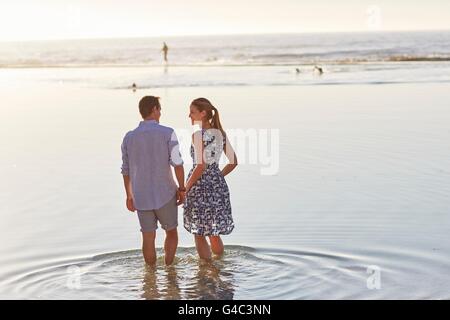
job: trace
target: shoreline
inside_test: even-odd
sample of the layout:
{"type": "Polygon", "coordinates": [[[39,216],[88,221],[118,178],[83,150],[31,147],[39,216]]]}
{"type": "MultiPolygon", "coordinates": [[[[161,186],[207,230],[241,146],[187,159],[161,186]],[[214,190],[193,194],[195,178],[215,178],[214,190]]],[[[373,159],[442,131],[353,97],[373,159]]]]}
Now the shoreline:
{"type": "Polygon", "coordinates": [[[327,61],[304,61],[294,62],[272,63],[238,63],[210,64],[206,63],[190,64],[170,64],[166,65],[162,64],[85,64],[70,65],[66,64],[42,65],[0,65],[0,70],[3,69],[112,69],[116,68],[120,69],[127,68],[131,69],[154,68],[159,68],[163,69],[168,68],[227,68],[274,67],[284,67],[307,66],[313,67],[317,65],[325,66],[329,65],[331,66],[372,65],[424,65],[450,63],[450,57],[434,57],[413,58],[403,57],[404,60],[396,60],[392,57],[394,60],[357,60],[327,61]]]}
{"type": "Polygon", "coordinates": [[[428,83],[443,84],[450,83],[450,63],[428,62],[413,63],[409,62],[399,63],[394,63],[331,65],[325,65],[323,74],[316,74],[312,65],[282,66],[275,65],[267,66],[151,66],[142,67],[130,66],[118,67],[78,67],[0,68],[0,83],[5,84],[14,83],[39,85],[45,83],[52,85],[58,85],[69,84],[80,87],[100,88],[114,90],[131,90],[133,83],[137,85],[137,90],[180,88],[188,87],[195,88],[210,87],[247,87],[270,86],[276,87],[287,86],[294,87],[317,86],[408,84],[424,84],[428,83]],[[299,69],[301,73],[296,73],[295,66],[299,69]]]}

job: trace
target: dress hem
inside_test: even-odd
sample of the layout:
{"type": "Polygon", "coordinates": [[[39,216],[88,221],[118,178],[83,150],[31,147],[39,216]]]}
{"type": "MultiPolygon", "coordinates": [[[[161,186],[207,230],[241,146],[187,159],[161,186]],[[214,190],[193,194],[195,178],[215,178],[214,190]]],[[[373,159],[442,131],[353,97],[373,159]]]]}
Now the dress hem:
{"type": "Polygon", "coordinates": [[[227,231],[223,231],[211,233],[206,233],[192,232],[192,229],[186,228],[184,225],[184,229],[190,233],[194,235],[205,236],[212,236],[227,235],[231,234],[234,229],[234,225],[233,228],[231,230],[227,231]]]}

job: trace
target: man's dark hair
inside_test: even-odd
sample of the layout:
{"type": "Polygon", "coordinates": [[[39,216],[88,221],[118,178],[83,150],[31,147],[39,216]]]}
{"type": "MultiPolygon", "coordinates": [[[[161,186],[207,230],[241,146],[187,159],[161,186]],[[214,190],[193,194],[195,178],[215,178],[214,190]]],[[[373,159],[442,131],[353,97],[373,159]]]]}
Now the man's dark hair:
{"type": "Polygon", "coordinates": [[[140,100],[139,105],[139,111],[143,119],[149,116],[152,112],[155,107],[160,108],[160,106],[159,97],[151,96],[145,96],[140,100]]]}

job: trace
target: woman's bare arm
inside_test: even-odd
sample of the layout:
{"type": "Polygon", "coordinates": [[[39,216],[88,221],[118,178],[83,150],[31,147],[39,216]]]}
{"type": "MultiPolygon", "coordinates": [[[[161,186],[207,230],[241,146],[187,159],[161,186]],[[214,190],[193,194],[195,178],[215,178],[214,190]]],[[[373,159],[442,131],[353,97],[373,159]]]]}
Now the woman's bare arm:
{"type": "Polygon", "coordinates": [[[192,174],[186,183],[186,191],[188,192],[190,189],[197,181],[201,176],[206,167],[205,162],[203,158],[204,147],[203,144],[202,133],[199,131],[192,135],[192,138],[194,147],[194,151],[195,161],[196,165],[192,173],[192,174]]]}
{"type": "Polygon", "coordinates": [[[222,175],[225,176],[227,175],[235,169],[238,164],[237,157],[234,150],[229,142],[228,138],[225,137],[226,141],[225,148],[225,154],[229,161],[229,162],[222,170],[222,175]]]}

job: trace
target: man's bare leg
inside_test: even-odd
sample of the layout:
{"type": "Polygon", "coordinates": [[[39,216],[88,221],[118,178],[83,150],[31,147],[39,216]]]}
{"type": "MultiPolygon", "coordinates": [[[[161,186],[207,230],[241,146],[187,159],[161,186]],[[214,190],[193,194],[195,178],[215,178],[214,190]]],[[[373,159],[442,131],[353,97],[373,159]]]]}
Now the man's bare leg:
{"type": "Polygon", "coordinates": [[[165,254],[165,261],[166,265],[171,265],[173,262],[176,253],[178,242],[178,237],[177,228],[175,228],[170,230],[166,231],[166,237],[164,246],[165,254]]]}
{"type": "Polygon", "coordinates": [[[156,231],[151,231],[153,232],[142,232],[143,240],[143,244],[142,248],[143,254],[145,261],[148,265],[152,266],[156,264],[156,254],[155,245],[156,231]]]}

